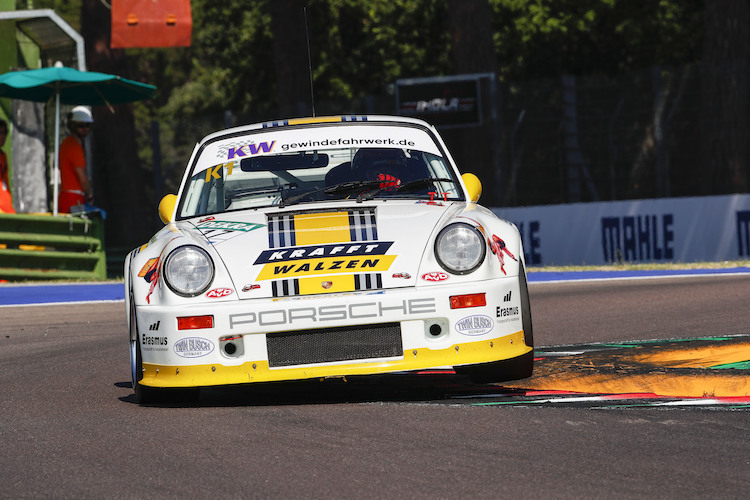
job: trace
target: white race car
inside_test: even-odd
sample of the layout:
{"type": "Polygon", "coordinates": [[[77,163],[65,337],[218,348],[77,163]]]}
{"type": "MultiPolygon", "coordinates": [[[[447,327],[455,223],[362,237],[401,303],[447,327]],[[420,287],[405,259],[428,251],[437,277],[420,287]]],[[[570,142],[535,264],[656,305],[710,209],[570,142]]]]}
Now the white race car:
{"type": "Polygon", "coordinates": [[[482,186],[474,174],[461,175],[435,128],[420,120],[385,116],[337,116],[286,120],[239,127],[210,134],[195,146],[177,195],[166,195],[158,209],[165,226],[148,243],[132,251],[125,259],[125,281],[133,388],[138,402],[156,400],[170,389],[360,375],[451,367],[480,381],[501,381],[530,377],[533,366],[532,324],[521,240],[517,228],[476,203],[482,186]]]}

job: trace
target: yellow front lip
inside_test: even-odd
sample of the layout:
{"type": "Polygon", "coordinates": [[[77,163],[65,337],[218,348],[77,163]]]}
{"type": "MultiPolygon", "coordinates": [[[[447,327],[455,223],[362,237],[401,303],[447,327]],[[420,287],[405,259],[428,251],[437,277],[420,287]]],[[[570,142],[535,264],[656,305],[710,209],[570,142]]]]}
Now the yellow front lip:
{"type": "Polygon", "coordinates": [[[457,344],[446,349],[434,350],[427,348],[405,350],[402,359],[396,359],[372,362],[343,363],[289,368],[278,368],[270,369],[266,360],[251,361],[235,366],[216,364],[182,366],[162,365],[143,363],[144,373],[140,383],[145,386],[166,388],[211,386],[289,380],[293,380],[344,375],[362,375],[414,370],[438,367],[483,363],[513,358],[523,355],[534,350],[525,344],[523,331],[497,339],[457,344]]]}

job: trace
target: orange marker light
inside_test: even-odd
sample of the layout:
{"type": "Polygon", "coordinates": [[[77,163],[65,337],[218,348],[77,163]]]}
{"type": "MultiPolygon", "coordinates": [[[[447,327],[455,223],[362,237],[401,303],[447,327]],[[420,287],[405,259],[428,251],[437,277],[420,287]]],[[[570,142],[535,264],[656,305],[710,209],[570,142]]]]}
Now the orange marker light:
{"type": "Polygon", "coordinates": [[[178,330],[189,330],[194,329],[213,328],[213,315],[206,315],[204,316],[200,316],[178,317],[177,320],[178,330]]]}
{"type": "Polygon", "coordinates": [[[454,296],[450,296],[450,305],[451,309],[465,308],[472,307],[486,306],[486,300],[485,293],[477,293],[475,294],[470,294],[454,296]]]}

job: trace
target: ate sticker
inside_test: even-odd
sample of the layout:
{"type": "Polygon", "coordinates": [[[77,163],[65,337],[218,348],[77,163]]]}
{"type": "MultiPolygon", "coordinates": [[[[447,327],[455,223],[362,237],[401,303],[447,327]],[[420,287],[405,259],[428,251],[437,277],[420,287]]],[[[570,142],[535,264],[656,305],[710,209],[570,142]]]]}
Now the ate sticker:
{"type": "Polygon", "coordinates": [[[449,279],[449,274],[442,272],[430,272],[424,274],[421,276],[422,280],[428,281],[435,282],[443,281],[449,279]]]}

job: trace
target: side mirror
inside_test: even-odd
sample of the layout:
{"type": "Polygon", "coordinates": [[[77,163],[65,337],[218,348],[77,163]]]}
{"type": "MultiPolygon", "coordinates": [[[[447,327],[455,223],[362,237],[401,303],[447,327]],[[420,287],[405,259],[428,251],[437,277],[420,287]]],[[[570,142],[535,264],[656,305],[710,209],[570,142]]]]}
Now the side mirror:
{"type": "Polygon", "coordinates": [[[477,202],[480,197],[482,193],[482,186],[480,181],[478,177],[471,173],[466,173],[462,175],[462,179],[466,187],[471,201],[477,202]]]}
{"type": "Polygon", "coordinates": [[[177,199],[176,195],[172,194],[166,194],[162,199],[159,204],[158,209],[159,216],[162,222],[166,224],[171,221],[177,199]]]}

